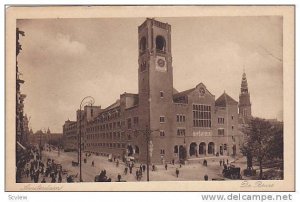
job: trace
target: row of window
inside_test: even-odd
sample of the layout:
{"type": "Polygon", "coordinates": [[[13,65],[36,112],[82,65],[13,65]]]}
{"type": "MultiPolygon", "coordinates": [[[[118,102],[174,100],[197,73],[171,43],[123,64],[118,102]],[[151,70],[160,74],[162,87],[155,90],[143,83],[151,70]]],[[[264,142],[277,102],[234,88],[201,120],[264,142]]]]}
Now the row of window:
{"type": "Polygon", "coordinates": [[[196,127],[207,128],[211,128],[211,120],[193,120],[193,126],[196,127]]]}
{"type": "Polygon", "coordinates": [[[211,109],[211,106],[209,105],[197,104],[193,104],[193,110],[200,111],[209,111],[210,113],[211,109]]]}
{"type": "Polygon", "coordinates": [[[99,147],[114,148],[125,148],[126,146],[126,144],[124,143],[87,143],[87,147],[95,146],[99,147]]]}
{"type": "Polygon", "coordinates": [[[103,133],[93,134],[89,134],[86,136],[88,140],[99,139],[99,138],[103,139],[107,138],[105,139],[114,139],[121,140],[121,137],[124,136],[125,133],[123,132],[111,132],[109,133],[103,133]]]}
{"type": "Polygon", "coordinates": [[[103,124],[96,126],[91,127],[87,127],[87,131],[88,133],[90,132],[94,132],[107,130],[111,130],[119,128],[121,128],[121,126],[125,125],[125,122],[123,121],[116,121],[118,122],[114,122],[103,124]]]}
{"type": "Polygon", "coordinates": [[[65,131],[69,131],[72,130],[77,129],[77,123],[73,124],[68,126],[69,127],[65,126],[64,129],[65,131]]]}

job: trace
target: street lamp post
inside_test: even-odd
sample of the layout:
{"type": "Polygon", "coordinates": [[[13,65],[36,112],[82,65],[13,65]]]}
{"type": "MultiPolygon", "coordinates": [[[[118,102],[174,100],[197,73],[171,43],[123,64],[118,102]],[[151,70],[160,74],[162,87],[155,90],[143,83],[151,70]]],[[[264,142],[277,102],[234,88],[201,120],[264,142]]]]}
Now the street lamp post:
{"type": "Polygon", "coordinates": [[[151,181],[149,179],[149,168],[150,158],[149,151],[150,137],[153,131],[154,132],[159,131],[158,129],[154,130],[149,130],[151,129],[147,126],[149,125],[146,125],[146,129],[144,130],[135,130],[138,132],[142,132],[143,135],[145,135],[146,141],[146,156],[147,172],[147,181],[151,181]]]}
{"type": "Polygon", "coordinates": [[[83,103],[84,104],[90,104],[92,106],[94,103],[95,102],[93,97],[89,96],[85,96],[87,97],[83,98],[80,104],[79,119],[79,160],[80,172],[79,174],[80,182],[83,182],[82,177],[82,161],[81,157],[82,149],[82,142],[81,138],[82,140],[81,129],[81,123],[82,117],[81,112],[83,111],[81,111],[83,103]]]}
{"type": "Polygon", "coordinates": [[[45,128],[41,128],[40,132],[41,131],[40,133],[39,144],[40,157],[39,155],[40,161],[42,158],[42,133],[44,135],[43,129],[45,132],[45,128]]]}

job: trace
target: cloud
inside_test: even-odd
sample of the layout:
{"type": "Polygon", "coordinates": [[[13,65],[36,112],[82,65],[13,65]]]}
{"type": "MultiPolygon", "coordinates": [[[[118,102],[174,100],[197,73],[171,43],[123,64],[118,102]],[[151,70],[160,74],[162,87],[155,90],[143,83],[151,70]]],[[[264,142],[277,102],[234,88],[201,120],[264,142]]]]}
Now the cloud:
{"type": "Polygon", "coordinates": [[[61,53],[73,56],[76,56],[82,54],[87,50],[85,45],[84,44],[77,41],[71,40],[70,36],[59,33],[58,33],[53,41],[49,44],[48,49],[51,52],[61,53]]]}

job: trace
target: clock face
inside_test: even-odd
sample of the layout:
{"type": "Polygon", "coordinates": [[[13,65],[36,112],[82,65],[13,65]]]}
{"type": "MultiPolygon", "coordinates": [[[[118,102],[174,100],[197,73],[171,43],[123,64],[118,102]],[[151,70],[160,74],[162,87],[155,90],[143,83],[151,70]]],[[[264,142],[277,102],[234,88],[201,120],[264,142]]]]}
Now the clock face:
{"type": "Polygon", "coordinates": [[[156,60],[155,64],[156,62],[156,70],[162,72],[166,72],[167,70],[166,60],[165,58],[161,56],[157,56],[156,60]]]}
{"type": "Polygon", "coordinates": [[[204,96],[205,92],[205,89],[201,87],[199,90],[200,96],[204,96]]]}
{"type": "Polygon", "coordinates": [[[157,63],[160,67],[164,67],[165,65],[165,61],[163,59],[159,59],[158,58],[157,63]]]}

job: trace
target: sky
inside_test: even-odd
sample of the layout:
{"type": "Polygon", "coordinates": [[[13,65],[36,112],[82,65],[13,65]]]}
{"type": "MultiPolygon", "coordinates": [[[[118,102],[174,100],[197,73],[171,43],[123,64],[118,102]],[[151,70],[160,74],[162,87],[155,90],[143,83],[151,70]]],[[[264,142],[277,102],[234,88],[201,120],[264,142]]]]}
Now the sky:
{"type": "MultiPolygon", "coordinates": [[[[116,101],[123,92],[138,93],[138,26],[144,22],[145,18],[95,18],[93,19],[29,19],[17,21],[17,27],[25,32],[25,37],[21,37],[22,50],[18,57],[19,68],[25,83],[20,90],[28,96],[25,100],[25,112],[30,119],[30,126],[34,131],[49,127],[52,132],[62,132],[62,126],[67,119],[74,120],[82,98],[89,96],[95,97],[95,105],[101,105],[103,109],[116,101]]],[[[238,101],[242,76],[244,68],[247,77],[252,106],[252,114],[257,117],[282,119],[283,113],[283,102],[282,29],[282,18],[278,16],[262,16],[260,17],[200,17],[160,18],[155,19],[171,24],[172,30],[171,36],[173,64],[173,86],[179,91],[190,89],[202,82],[217,99],[224,91],[238,101]]]]}

